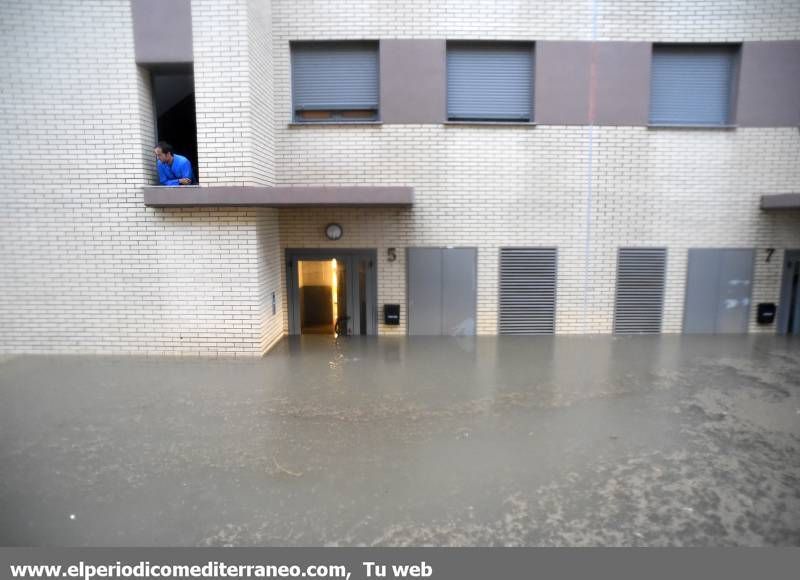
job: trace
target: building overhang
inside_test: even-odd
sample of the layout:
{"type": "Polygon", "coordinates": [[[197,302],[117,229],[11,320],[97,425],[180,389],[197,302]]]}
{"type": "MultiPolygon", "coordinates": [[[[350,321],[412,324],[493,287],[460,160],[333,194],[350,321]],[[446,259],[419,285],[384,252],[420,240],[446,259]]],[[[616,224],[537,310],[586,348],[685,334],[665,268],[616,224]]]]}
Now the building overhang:
{"type": "Polygon", "coordinates": [[[258,207],[346,206],[362,207],[367,206],[412,206],[414,201],[414,191],[412,187],[394,186],[261,186],[190,186],[172,187],[155,186],[143,188],[145,206],[155,207],[243,206],[258,207]]]}
{"type": "Polygon", "coordinates": [[[763,210],[800,210],[800,193],[790,193],[786,194],[761,195],[760,208],[763,210]]]}

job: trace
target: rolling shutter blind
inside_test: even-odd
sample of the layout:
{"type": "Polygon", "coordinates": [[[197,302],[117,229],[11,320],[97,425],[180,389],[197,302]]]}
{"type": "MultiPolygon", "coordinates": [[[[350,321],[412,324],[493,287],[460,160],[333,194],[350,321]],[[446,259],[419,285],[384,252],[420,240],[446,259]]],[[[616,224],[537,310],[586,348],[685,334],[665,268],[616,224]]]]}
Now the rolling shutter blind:
{"type": "Polygon", "coordinates": [[[691,46],[654,46],[651,79],[651,101],[650,124],[707,125],[725,125],[730,123],[730,106],[736,54],[736,48],[720,46],[703,47],[691,46]]]}
{"type": "Polygon", "coordinates": [[[618,255],[616,299],[615,303],[614,334],[660,333],[663,309],[666,262],[666,249],[648,248],[646,249],[620,249],[618,255]]]}
{"type": "Polygon", "coordinates": [[[508,248],[500,250],[500,282],[499,333],[506,335],[542,335],[555,334],[555,321],[557,252],[556,248],[508,248]]]}
{"type": "Polygon", "coordinates": [[[291,48],[293,105],[295,111],[334,110],[377,110],[379,101],[378,92],[378,49],[376,43],[364,42],[329,43],[293,43],[291,48]]]}
{"type": "Polygon", "coordinates": [[[533,47],[529,44],[506,44],[490,45],[478,43],[449,43],[447,47],[447,95],[448,118],[454,120],[491,120],[530,121],[533,117],[533,47]]]}

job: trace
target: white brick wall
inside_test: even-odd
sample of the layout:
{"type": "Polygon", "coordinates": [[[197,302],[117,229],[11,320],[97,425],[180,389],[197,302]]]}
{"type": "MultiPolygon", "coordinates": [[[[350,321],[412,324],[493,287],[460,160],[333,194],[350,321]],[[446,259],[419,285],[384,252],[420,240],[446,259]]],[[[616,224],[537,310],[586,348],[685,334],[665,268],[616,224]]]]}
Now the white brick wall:
{"type": "Polygon", "coordinates": [[[246,209],[158,210],[143,206],[141,185],[154,179],[152,107],[146,74],[135,66],[130,8],[127,0],[26,2],[11,0],[0,3],[0,68],[5,96],[0,101],[2,211],[0,224],[0,352],[84,352],[208,354],[259,354],[261,350],[259,279],[258,212],[246,209]]]}
{"type": "Polygon", "coordinates": [[[248,6],[246,0],[193,0],[191,9],[193,44],[199,175],[202,185],[252,185],[253,173],[251,166],[251,138],[249,65],[248,6]]]}
{"type": "MultiPolygon", "coordinates": [[[[386,262],[386,247],[470,245],[479,248],[478,328],[481,333],[497,332],[497,259],[500,246],[558,246],[559,252],[557,331],[562,333],[611,332],[618,246],[668,247],[668,279],[664,323],[665,332],[679,332],[682,325],[686,262],[688,247],[800,247],[798,216],[764,214],[758,208],[761,193],[798,190],[800,137],[796,129],[740,129],[734,132],[653,130],[642,128],[594,127],[590,245],[589,294],[584,295],[589,128],[541,126],[536,128],[409,126],[388,125],[381,127],[305,127],[283,131],[278,162],[278,177],[288,183],[381,184],[410,184],[416,188],[417,202],[412,210],[291,209],[281,211],[282,247],[378,247],[379,303],[400,302],[405,313],[405,261],[386,262]],[[345,227],[345,238],[334,244],[323,239],[324,224],[338,220],[345,227]]],[[[754,300],[777,300],[781,259],[777,255],[766,265],[762,251],[758,256],[754,300]]],[[[405,332],[405,326],[381,329],[387,332],[405,332]]]]}
{"type": "Polygon", "coordinates": [[[263,209],[258,212],[257,228],[259,249],[258,258],[258,286],[260,309],[260,341],[259,346],[262,353],[266,352],[284,335],[284,299],[282,290],[283,286],[281,273],[283,261],[279,244],[278,211],[273,209],[263,209]],[[274,293],[275,299],[275,313],[273,314],[272,298],[274,293]]]}
{"type": "MultiPolygon", "coordinates": [[[[759,194],[800,190],[799,137],[796,129],[740,129],[734,132],[655,130],[605,127],[593,129],[592,220],[587,230],[588,127],[544,127],[528,128],[391,125],[375,127],[289,127],[291,108],[288,41],[301,39],[462,38],[557,40],[589,40],[592,32],[592,2],[464,1],[389,3],[358,1],[327,3],[279,0],[273,3],[278,183],[292,184],[414,185],[417,198],[413,211],[388,212],[384,210],[282,210],[281,219],[282,247],[327,246],[321,232],[324,224],[335,219],[346,227],[342,247],[378,247],[379,303],[400,302],[405,313],[405,260],[385,261],[385,247],[462,245],[479,247],[478,332],[495,333],[497,326],[498,248],[505,246],[557,246],[559,250],[557,333],[610,332],[612,328],[617,249],[621,246],[659,246],[668,248],[668,282],[663,330],[681,331],[688,247],[800,247],[798,217],[766,215],[758,210],[759,194]],[[589,270],[585,249],[589,235],[589,270]]],[[[699,41],[800,39],[800,5],[789,1],[689,2],[597,2],[597,36],[605,40],[699,41]]],[[[759,252],[753,301],[777,300],[781,257],[765,265],[759,252]]],[[[381,332],[405,332],[405,314],[400,328],[380,327],[381,332]]],[[[774,331],[752,323],[751,331],[774,331]]]]}
{"type": "Polygon", "coordinates": [[[274,155],[271,16],[269,3],[259,0],[193,0],[192,5],[193,41],[198,150],[201,185],[271,185],[274,181],[274,155]]]}
{"type": "Polygon", "coordinates": [[[633,40],[671,42],[728,42],[766,40],[794,40],[800,37],[800,4],[794,0],[671,0],[659,2],[652,2],[641,0],[597,0],[598,10],[598,38],[606,40],[633,40]]]}
{"type": "Polygon", "coordinates": [[[597,14],[597,38],[601,40],[636,40],[666,42],[720,42],[752,40],[792,40],[800,37],[800,5],[794,0],[585,0],[409,0],[402,2],[383,2],[376,0],[319,1],[315,0],[272,0],[276,38],[308,39],[405,38],[591,40],[594,6],[597,14]]]}
{"type": "Polygon", "coordinates": [[[274,153],[275,143],[274,136],[273,85],[271,4],[262,0],[247,0],[248,16],[248,45],[249,51],[248,60],[249,122],[251,134],[250,148],[248,152],[252,183],[260,185],[274,185],[274,153]]]}
{"type": "MultiPolygon", "coordinates": [[[[445,0],[438,2],[314,1],[194,0],[192,4],[200,175],[204,185],[258,184],[414,185],[418,201],[412,209],[150,209],[143,207],[141,185],[154,180],[152,108],[147,74],[135,66],[128,0],[6,0],[0,4],[0,71],[5,95],[0,101],[2,211],[0,222],[0,352],[114,352],[257,355],[268,349],[287,328],[283,248],[326,246],[323,225],[339,220],[347,232],[338,246],[377,248],[379,303],[401,302],[404,324],[380,332],[405,333],[405,251],[408,246],[473,246],[479,249],[478,330],[483,334],[497,331],[497,256],[499,247],[530,245],[559,247],[557,332],[610,332],[613,311],[616,254],[618,246],[665,246],[669,249],[665,331],[678,332],[681,326],[688,247],[758,247],[753,302],[777,299],[784,248],[800,248],[800,212],[766,214],[758,210],[759,194],[800,191],[800,135],[796,128],[723,131],[678,131],[604,127],[593,129],[591,230],[586,228],[590,130],[586,127],[461,127],[429,125],[290,127],[289,39],[425,38],[550,39],[587,40],[592,28],[592,2],[445,0]],[[766,247],[779,248],[770,263],[763,262],[766,247]],[[386,261],[388,247],[398,247],[397,262],[386,261]],[[588,232],[590,252],[588,278],[584,266],[588,232]],[[275,291],[278,315],[272,315],[271,292],[275,291]]],[[[676,2],[598,1],[598,38],[611,40],[696,41],[800,39],[800,6],[791,0],[676,2]]]]}

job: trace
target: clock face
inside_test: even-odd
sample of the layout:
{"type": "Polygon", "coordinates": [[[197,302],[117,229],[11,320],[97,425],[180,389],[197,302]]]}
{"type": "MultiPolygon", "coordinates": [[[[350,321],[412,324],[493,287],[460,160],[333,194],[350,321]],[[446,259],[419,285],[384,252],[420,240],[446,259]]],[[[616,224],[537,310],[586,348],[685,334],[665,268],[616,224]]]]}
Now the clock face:
{"type": "Polygon", "coordinates": [[[327,224],[325,232],[327,238],[331,240],[337,240],[341,238],[343,233],[343,229],[340,225],[335,223],[332,223],[328,225],[327,224]]]}

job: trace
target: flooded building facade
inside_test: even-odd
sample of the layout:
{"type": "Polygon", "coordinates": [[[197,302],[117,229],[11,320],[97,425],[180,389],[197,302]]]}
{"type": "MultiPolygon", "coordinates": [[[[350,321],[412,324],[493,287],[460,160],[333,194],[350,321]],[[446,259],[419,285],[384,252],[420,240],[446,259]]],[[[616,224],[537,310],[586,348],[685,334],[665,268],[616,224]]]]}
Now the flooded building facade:
{"type": "Polygon", "coordinates": [[[261,355],[287,334],[415,335],[419,334],[800,333],[800,6],[788,0],[653,4],[624,0],[566,2],[458,0],[398,3],[265,0],[122,0],[87,2],[51,1],[2,3],[4,96],[0,106],[5,210],[0,218],[0,352],[70,352],[261,355]],[[197,183],[184,187],[158,187],[153,146],[167,139],[194,163],[197,183]]]}

